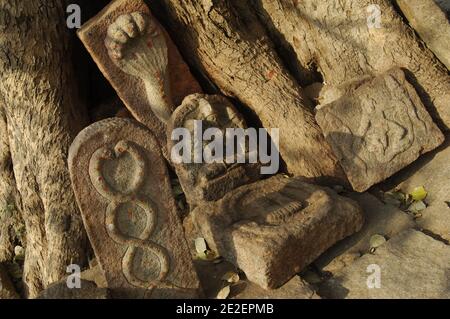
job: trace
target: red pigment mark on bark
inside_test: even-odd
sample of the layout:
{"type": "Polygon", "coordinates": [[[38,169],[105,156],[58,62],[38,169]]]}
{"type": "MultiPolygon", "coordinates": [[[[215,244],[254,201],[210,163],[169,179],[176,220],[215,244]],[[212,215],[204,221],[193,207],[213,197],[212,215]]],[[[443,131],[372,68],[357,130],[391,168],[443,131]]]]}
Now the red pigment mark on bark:
{"type": "Polygon", "coordinates": [[[272,70],[267,73],[267,77],[270,81],[276,74],[275,70],[272,70]]]}

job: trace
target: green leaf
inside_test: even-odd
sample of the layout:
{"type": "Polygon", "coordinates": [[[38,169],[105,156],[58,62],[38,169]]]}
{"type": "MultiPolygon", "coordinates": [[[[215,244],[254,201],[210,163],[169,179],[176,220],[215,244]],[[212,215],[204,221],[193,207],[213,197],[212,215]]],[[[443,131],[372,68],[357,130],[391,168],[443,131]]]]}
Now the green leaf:
{"type": "Polygon", "coordinates": [[[382,235],[376,234],[372,236],[371,237],[369,241],[371,249],[373,248],[377,248],[382,245],[386,242],[386,238],[382,235]]]}
{"type": "Polygon", "coordinates": [[[416,201],[420,201],[424,200],[427,196],[428,193],[427,192],[423,186],[421,186],[413,189],[413,190],[410,194],[413,200],[416,201]]]}

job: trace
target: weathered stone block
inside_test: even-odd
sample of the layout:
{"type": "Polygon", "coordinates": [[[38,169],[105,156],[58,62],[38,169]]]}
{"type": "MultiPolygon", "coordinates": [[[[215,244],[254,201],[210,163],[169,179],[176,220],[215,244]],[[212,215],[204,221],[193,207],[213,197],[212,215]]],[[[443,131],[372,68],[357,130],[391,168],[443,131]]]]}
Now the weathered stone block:
{"type": "Polygon", "coordinates": [[[415,160],[422,154],[434,149],[442,143],[444,139],[443,135],[433,122],[412,85],[408,83],[402,70],[395,68],[377,77],[365,79],[336,90],[338,99],[319,108],[317,113],[316,118],[323,131],[326,138],[336,154],[354,189],[361,192],[392,175],[415,160]]]}
{"type": "Polygon", "coordinates": [[[189,218],[206,240],[209,246],[243,270],[249,280],[266,289],[278,288],[299,272],[335,243],[359,230],[363,223],[362,211],[353,200],[338,196],[333,190],[305,183],[298,179],[291,179],[280,176],[275,177],[238,188],[230,192],[217,202],[198,207],[192,212],[189,218]]]}
{"type": "Polygon", "coordinates": [[[185,96],[192,93],[201,92],[201,88],[190,72],[177,49],[167,33],[152,15],[147,5],[141,0],[119,0],[113,2],[106,7],[96,16],[89,21],[78,31],[78,35],[104,75],[110,82],[134,117],[148,127],[155,135],[165,154],[165,124],[172,112],[185,96]]]}
{"type": "Polygon", "coordinates": [[[203,135],[207,129],[212,128],[221,131],[213,137],[225,140],[226,130],[234,128],[243,129],[247,128],[243,118],[227,98],[217,95],[194,94],[185,98],[182,105],[178,107],[172,115],[168,128],[168,149],[173,150],[178,141],[172,140],[171,135],[176,128],[186,128],[190,133],[191,140],[189,144],[191,151],[190,164],[183,161],[174,164],[178,176],[188,202],[193,207],[205,201],[213,201],[221,198],[228,192],[237,187],[259,179],[259,163],[248,163],[248,157],[245,163],[226,163],[224,156],[226,155],[225,142],[223,152],[222,163],[207,163],[203,157],[197,164],[195,157],[196,147],[202,157],[210,141],[203,140],[198,135],[203,135]],[[199,122],[193,121],[201,121],[201,130],[197,132],[196,126],[199,122]],[[201,145],[193,146],[201,141],[201,145]]]}
{"type": "Polygon", "coordinates": [[[377,248],[374,254],[366,254],[329,281],[321,288],[320,292],[327,297],[338,298],[376,299],[395,298],[407,299],[416,298],[450,298],[449,282],[450,266],[450,247],[420,232],[413,230],[407,230],[393,238],[383,245],[377,248]]]}
{"type": "Polygon", "coordinates": [[[187,246],[172,194],[167,169],[155,138],[148,130],[133,120],[116,118],[98,122],[85,129],[76,137],[69,151],[69,169],[78,204],[82,213],[83,221],[99,264],[104,272],[108,286],[112,291],[114,297],[191,297],[196,296],[199,284],[187,246]]]}

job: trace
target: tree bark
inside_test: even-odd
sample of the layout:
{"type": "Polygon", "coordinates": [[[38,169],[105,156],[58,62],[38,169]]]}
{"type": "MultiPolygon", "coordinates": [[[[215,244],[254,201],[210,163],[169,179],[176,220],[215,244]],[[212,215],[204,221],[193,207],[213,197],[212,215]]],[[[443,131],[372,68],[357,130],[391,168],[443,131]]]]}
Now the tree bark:
{"type": "MultiPolygon", "coordinates": [[[[283,65],[264,29],[245,1],[237,0],[228,1],[222,0],[208,1],[186,0],[163,0],[163,8],[156,13],[167,27],[188,61],[214,81],[225,94],[237,98],[255,112],[265,128],[280,128],[280,153],[287,165],[288,171],[296,175],[315,178],[331,177],[345,179],[341,169],[330,148],[326,143],[320,130],[314,119],[312,103],[306,98],[299,86],[283,65]]],[[[152,10],[158,7],[158,2],[150,5],[152,10]]]]}
{"type": "Polygon", "coordinates": [[[383,73],[395,66],[406,69],[409,81],[413,84],[433,117],[444,130],[450,128],[450,78],[447,70],[421,42],[410,27],[403,22],[401,17],[388,0],[329,0],[325,1],[307,0],[303,1],[291,0],[252,0],[252,3],[270,29],[282,35],[291,49],[295,51],[300,65],[304,67],[315,64],[322,74],[327,85],[339,85],[366,75],[374,75],[383,73]],[[377,16],[376,9],[380,9],[380,27],[369,23],[377,21],[370,19],[377,16]]]}
{"type": "MultiPolygon", "coordinates": [[[[0,105],[0,263],[7,261],[12,261],[14,256],[14,248],[16,244],[24,245],[24,227],[21,212],[21,208],[20,197],[18,193],[13,172],[8,136],[6,120],[3,107],[0,105]]],[[[2,102],[0,97],[0,103],[2,102]]]]}
{"type": "Polygon", "coordinates": [[[63,277],[69,264],[74,263],[81,265],[85,262],[85,252],[86,238],[82,222],[71,187],[66,161],[69,146],[74,136],[85,123],[83,107],[79,103],[73,80],[73,72],[69,52],[67,28],[64,19],[65,8],[63,2],[58,0],[41,0],[29,1],[1,0],[0,8],[0,94],[4,99],[4,110],[7,126],[9,144],[14,174],[22,204],[22,213],[26,228],[26,252],[24,270],[24,279],[28,295],[33,298],[41,289],[63,277]]]}

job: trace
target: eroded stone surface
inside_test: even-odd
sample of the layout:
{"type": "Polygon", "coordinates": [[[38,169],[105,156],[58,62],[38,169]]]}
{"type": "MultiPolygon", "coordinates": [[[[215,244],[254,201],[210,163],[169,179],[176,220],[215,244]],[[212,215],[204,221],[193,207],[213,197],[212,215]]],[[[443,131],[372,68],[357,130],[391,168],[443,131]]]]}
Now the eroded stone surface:
{"type": "Polygon", "coordinates": [[[434,123],[424,107],[414,88],[408,83],[402,70],[395,68],[380,76],[362,80],[339,90],[332,95],[340,97],[336,100],[319,108],[317,113],[316,118],[333,150],[337,156],[354,189],[361,192],[366,190],[371,186],[385,179],[417,159],[420,155],[433,149],[440,145],[444,139],[443,135],[434,123]]]}
{"type": "MultiPolygon", "coordinates": [[[[210,201],[220,199],[229,191],[239,186],[255,180],[259,178],[259,167],[257,163],[248,163],[247,159],[245,164],[236,163],[232,164],[228,164],[224,161],[221,163],[208,163],[203,159],[200,164],[195,162],[195,150],[194,143],[197,139],[194,131],[197,131],[195,121],[201,121],[202,129],[199,133],[202,134],[209,128],[215,128],[220,130],[220,134],[225,137],[227,128],[237,128],[246,129],[247,127],[244,120],[228,99],[222,96],[214,95],[193,94],[185,98],[182,104],[173,114],[168,129],[168,149],[174,149],[175,144],[178,144],[178,140],[172,140],[171,133],[178,128],[184,128],[188,129],[191,135],[191,163],[180,162],[174,164],[181,185],[192,208],[193,207],[204,201],[210,201]]],[[[203,145],[197,145],[202,155],[210,142],[212,141],[203,141],[203,145]]],[[[223,154],[226,155],[225,142],[224,147],[223,154]]]]}
{"type": "Polygon", "coordinates": [[[146,4],[141,0],[119,0],[113,2],[102,10],[99,14],[86,23],[78,32],[80,38],[104,75],[110,82],[134,117],[148,127],[156,136],[166,155],[165,123],[176,106],[180,104],[185,96],[192,93],[201,92],[201,88],[190,72],[177,49],[166,32],[151,14],[146,4]]]}
{"type": "Polygon", "coordinates": [[[68,288],[66,280],[62,280],[62,281],[52,284],[40,293],[37,299],[109,299],[110,297],[108,289],[104,288],[98,288],[94,283],[85,280],[81,280],[80,284],[80,288],[68,288]]]}
{"type": "Polygon", "coordinates": [[[190,215],[191,222],[205,238],[209,246],[244,271],[249,280],[266,289],[279,287],[299,272],[333,244],[359,230],[363,222],[361,209],[354,201],[337,195],[334,191],[302,182],[298,179],[291,179],[280,176],[276,176],[266,180],[243,186],[230,192],[219,201],[196,208],[190,215]]]}
{"type": "Polygon", "coordinates": [[[319,292],[324,296],[335,298],[407,298],[450,298],[450,292],[450,246],[443,243],[415,230],[407,230],[393,238],[383,245],[377,248],[374,254],[366,254],[326,283],[319,292]],[[380,272],[379,283],[379,288],[369,288],[374,286],[374,267],[379,267],[380,272]]]}
{"type": "Polygon", "coordinates": [[[450,10],[450,2],[446,0],[396,0],[397,3],[410,24],[417,32],[425,43],[446,66],[450,71],[450,22],[447,15],[450,10]]]}
{"type": "Polygon", "coordinates": [[[228,283],[222,279],[227,272],[239,273],[235,266],[225,260],[219,263],[215,263],[198,260],[195,263],[205,294],[207,298],[215,298],[220,290],[226,285],[231,285],[230,293],[228,297],[231,299],[317,299],[321,298],[315,292],[309,284],[302,280],[299,276],[295,276],[284,285],[277,289],[266,290],[249,281],[240,272],[240,279],[238,283],[228,283]]]}
{"type": "Polygon", "coordinates": [[[450,164],[450,141],[449,137],[440,149],[426,155],[414,165],[403,172],[397,178],[403,180],[398,187],[405,193],[411,193],[415,187],[424,186],[428,193],[425,201],[428,206],[425,210],[421,211],[422,217],[415,221],[423,228],[437,235],[450,242],[450,164]]]}
{"type": "Polygon", "coordinates": [[[393,206],[384,204],[374,196],[368,193],[356,194],[349,195],[352,199],[359,203],[364,213],[365,223],[361,230],[336,244],[318,258],[315,263],[319,268],[329,272],[334,273],[350,264],[360,256],[369,252],[370,248],[370,238],[377,234],[386,237],[387,239],[391,238],[402,231],[415,227],[415,224],[411,216],[404,212],[393,206]]]}
{"type": "Polygon", "coordinates": [[[146,128],[129,119],[115,118],[98,122],[83,130],[74,141],[69,152],[69,168],[74,189],[88,235],[100,266],[104,272],[108,286],[116,296],[135,297],[192,297],[196,295],[199,285],[173,199],[167,169],[155,138],[146,128]]]}

